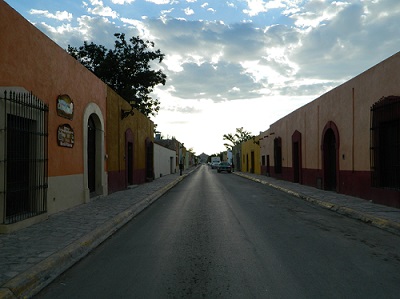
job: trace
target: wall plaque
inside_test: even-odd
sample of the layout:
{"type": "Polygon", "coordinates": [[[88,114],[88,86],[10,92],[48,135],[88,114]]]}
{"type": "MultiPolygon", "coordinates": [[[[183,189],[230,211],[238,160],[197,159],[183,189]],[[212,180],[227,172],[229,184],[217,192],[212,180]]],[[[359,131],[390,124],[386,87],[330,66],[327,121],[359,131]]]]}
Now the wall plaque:
{"type": "Polygon", "coordinates": [[[58,145],[64,147],[72,148],[74,144],[74,132],[70,125],[66,124],[65,124],[58,126],[58,136],[57,141],[58,139],[58,145]]]}
{"type": "Polygon", "coordinates": [[[59,95],[57,99],[57,114],[62,117],[72,120],[74,111],[74,106],[73,102],[69,96],[65,94],[63,95],[59,95]]]}

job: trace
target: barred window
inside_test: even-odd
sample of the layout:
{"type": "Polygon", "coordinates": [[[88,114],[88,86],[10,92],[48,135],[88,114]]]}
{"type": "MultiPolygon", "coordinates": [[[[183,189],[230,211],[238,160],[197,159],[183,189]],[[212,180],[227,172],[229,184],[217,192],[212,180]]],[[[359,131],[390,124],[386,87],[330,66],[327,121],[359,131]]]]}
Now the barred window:
{"type": "Polygon", "coordinates": [[[46,212],[47,176],[47,120],[48,106],[31,94],[27,93],[4,92],[4,96],[0,94],[0,109],[1,113],[0,130],[0,174],[4,179],[0,184],[0,205],[3,212],[0,216],[0,223],[5,224],[14,223],[46,212]]]}
{"type": "Polygon", "coordinates": [[[370,147],[371,151],[371,174],[372,186],[382,188],[386,188],[400,190],[400,97],[396,96],[390,96],[381,99],[371,107],[371,135],[370,139],[371,145],[370,147]]]}

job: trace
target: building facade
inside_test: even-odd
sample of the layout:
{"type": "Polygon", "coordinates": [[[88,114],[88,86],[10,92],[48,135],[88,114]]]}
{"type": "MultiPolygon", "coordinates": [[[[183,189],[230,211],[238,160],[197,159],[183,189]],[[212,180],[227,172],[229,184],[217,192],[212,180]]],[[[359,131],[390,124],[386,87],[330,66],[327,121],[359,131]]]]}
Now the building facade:
{"type": "Polygon", "coordinates": [[[4,2],[0,0],[0,23],[2,42],[0,49],[0,148],[0,182],[0,231],[11,231],[42,220],[48,215],[88,201],[93,197],[107,194],[107,175],[104,157],[105,153],[106,103],[106,85],[4,2]]]}
{"type": "Polygon", "coordinates": [[[241,165],[240,167],[241,171],[246,172],[257,174],[261,174],[260,155],[260,147],[259,136],[255,136],[255,137],[241,143],[241,165]]]}
{"type": "Polygon", "coordinates": [[[154,171],[155,177],[156,179],[166,175],[173,174],[177,172],[176,163],[177,158],[176,155],[176,151],[163,146],[155,142],[154,145],[154,171]]]}
{"type": "Polygon", "coordinates": [[[132,109],[131,105],[114,91],[109,87],[107,87],[107,129],[106,127],[107,155],[108,185],[110,193],[126,189],[130,185],[142,184],[149,180],[154,179],[153,165],[154,145],[154,124],[149,118],[135,109],[132,109]]]}
{"type": "Polygon", "coordinates": [[[400,79],[398,72],[400,65],[400,52],[323,95],[274,123],[259,136],[261,149],[262,173],[278,178],[323,189],[359,197],[382,204],[400,208],[400,79]]]}

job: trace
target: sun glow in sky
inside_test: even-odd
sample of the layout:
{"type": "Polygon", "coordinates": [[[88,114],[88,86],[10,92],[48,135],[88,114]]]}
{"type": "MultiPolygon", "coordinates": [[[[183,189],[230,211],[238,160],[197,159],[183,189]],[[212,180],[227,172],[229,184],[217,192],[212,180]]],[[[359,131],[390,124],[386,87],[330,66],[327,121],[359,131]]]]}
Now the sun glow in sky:
{"type": "Polygon", "coordinates": [[[122,32],[128,37],[136,36],[153,41],[165,56],[163,63],[154,67],[162,69],[167,76],[166,86],[157,86],[153,95],[161,101],[161,108],[157,116],[151,118],[164,138],[174,137],[199,154],[213,154],[225,150],[223,136],[241,127],[255,135],[267,129],[275,121],[399,51],[400,39],[400,0],[236,0],[88,0],[84,1],[76,0],[55,1],[51,0],[6,0],[6,2],[63,48],[82,45],[84,40],[112,48],[114,41],[113,33],[122,32]]]}

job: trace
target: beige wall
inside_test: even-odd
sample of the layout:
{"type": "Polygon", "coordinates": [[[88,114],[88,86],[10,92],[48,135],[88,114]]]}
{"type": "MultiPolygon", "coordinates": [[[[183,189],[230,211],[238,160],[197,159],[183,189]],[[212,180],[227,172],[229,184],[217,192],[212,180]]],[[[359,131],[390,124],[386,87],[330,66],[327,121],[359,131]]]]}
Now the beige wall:
{"type": "Polygon", "coordinates": [[[399,192],[393,191],[389,194],[382,194],[387,191],[371,188],[370,173],[370,107],[383,97],[392,96],[400,96],[400,77],[398,73],[400,66],[400,52],[391,57],[307,104],[272,124],[269,129],[260,135],[261,155],[269,155],[272,176],[274,163],[274,138],[282,137],[282,162],[283,172],[274,176],[289,180],[293,180],[292,141],[292,135],[297,129],[301,134],[301,156],[303,183],[318,187],[318,178],[324,178],[324,172],[322,144],[324,127],[331,121],[336,125],[339,135],[339,146],[337,154],[338,160],[337,191],[369,199],[391,205],[400,206],[399,192]],[[386,202],[384,197],[390,197],[386,202]]]}
{"type": "Polygon", "coordinates": [[[282,140],[282,154],[284,158],[283,166],[292,167],[291,148],[291,137],[294,131],[298,130],[302,135],[302,150],[303,168],[321,169],[321,135],[325,125],[330,121],[334,122],[338,128],[340,136],[340,170],[357,170],[370,171],[369,155],[370,137],[370,107],[383,96],[400,95],[400,88],[398,70],[400,66],[400,52],[391,57],[354,78],[321,96],[313,101],[272,124],[265,134],[269,137],[262,140],[262,154],[273,153],[273,139],[280,136],[282,140]]]}

